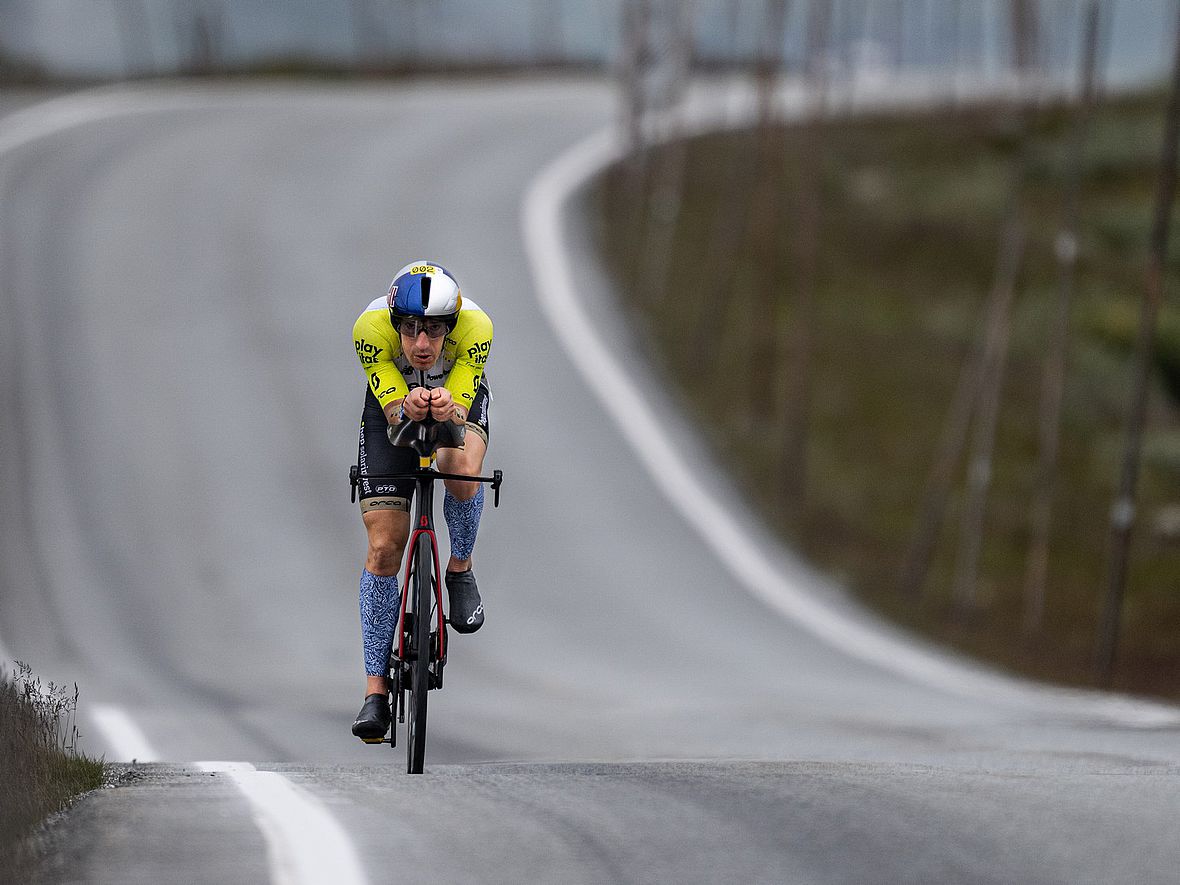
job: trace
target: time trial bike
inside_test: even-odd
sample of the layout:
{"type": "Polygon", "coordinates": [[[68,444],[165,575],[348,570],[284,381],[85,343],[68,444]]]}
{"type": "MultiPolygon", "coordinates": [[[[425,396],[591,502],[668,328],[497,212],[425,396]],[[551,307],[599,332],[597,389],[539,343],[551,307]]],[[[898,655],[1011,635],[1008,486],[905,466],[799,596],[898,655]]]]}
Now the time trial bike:
{"type": "MultiPolygon", "coordinates": [[[[414,471],[390,474],[365,474],[368,480],[388,480],[411,477],[415,482],[413,511],[396,637],[389,661],[388,684],[392,693],[395,717],[388,738],[366,739],[365,743],[388,743],[395,748],[398,724],[406,723],[407,773],[422,773],[425,759],[428,692],[442,687],[448,648],[447,626],[442,599],[442,577],[433,518],[435,481],[448,479],[490,484],[494,506],[498,507],[503,473],[497,468],[490,477],[442,473],[433,466],[437,449],[462,447],[465,428],[450,422],[439,422],[429,418],[420,422],[405,421],[388,429],[391,444],[414,449],[420,463],[414,471]]],[[[354,503],[360,478],[359,466],[353,465],[349,473],[354,503]]]]}

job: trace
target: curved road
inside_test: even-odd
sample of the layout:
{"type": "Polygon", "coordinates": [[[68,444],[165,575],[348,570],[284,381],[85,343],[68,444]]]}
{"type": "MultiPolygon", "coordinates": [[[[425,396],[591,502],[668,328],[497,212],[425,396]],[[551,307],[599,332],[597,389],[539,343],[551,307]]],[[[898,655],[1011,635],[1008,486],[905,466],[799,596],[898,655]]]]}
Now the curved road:
{"type": "MultiPolygon", "coordinates": [[[[282,852],[223,773],[201,773],[183,763],[214,759],[252,762],[315,798],[346,834],[365,876],[452,881],[1173,882],[1180,857],[1173,831],[1180,762],[1175,711],[1142,721],[1101,715],[1100,705],[983,676],[1001,689],[978,696],[840,651],[754,597],[660,490],[567,355],[542,313],[520,224],[521,200],[541,167],[610,120],[614,110],[607,83],[563,82],[433,83],[371,88],[188,89],[90,94],[61,109],[75,120],[21,141],[0,121],[0,358],[6,381],[0,406],[0,643],[43,676],[81,683],[83,703],[132,723],[139,753],[102,742],[111,729],[82,721],[92,750],[182,764],[138,767],[129,786],[87,797],[63,823],[57,873],[81,881],[157,881],[165,870],[197,882],[285,876],[282,852]],[[355,589],[365,538],[346,488],[364,382],[347,340],[353,319],[401,263],[417,255],[439,256],[497,322],[490,374],[496,395],[489,463],[507,473],[502,508],[486,510],[476,559],[489,617],[480,634],[456,638],[446,691],[432,698],[427,776],[405,778],[402,753],[359,745],[347,732],[362,692],[355,589]]],[[[575,256],[580,293],[612,356],[648,386],[642,344],[605,304],[599,271],[575,256]]],[[[856,624],[899,641],[808,577],[807,591],[856,624]]],[[[726,497],[725,485],[703,480],[700,495],[726,497]]],[[[770,559],[806,575],[779,550],[770,559]]]]}

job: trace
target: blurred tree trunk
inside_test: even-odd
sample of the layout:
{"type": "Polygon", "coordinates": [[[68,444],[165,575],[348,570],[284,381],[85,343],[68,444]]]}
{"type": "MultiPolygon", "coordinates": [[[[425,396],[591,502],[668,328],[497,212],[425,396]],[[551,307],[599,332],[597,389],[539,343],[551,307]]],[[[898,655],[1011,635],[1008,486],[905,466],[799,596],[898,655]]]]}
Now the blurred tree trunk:
{"type": "MultiPolygon", "coordinates": [[[[973,79],[983,80],[986,70],[987,38],[988,24],[985,10],[981,3],[967,3],[967,10],[970,14],[969,23],[969,30],[970,38],[966,42],[971,51],[969,70],[973,70],[973,79]]],[[[969,80],[968,95],[973,86],[969,80]]]]}
{"type": "MultiPolygon", "coordinates": [[[[971,451],[967,464],[966,496],[961,521],[952,592],[953,603],[960,617],[967,617],[975,609],[979,558],[982,549],[987,496],[990,486],[996,429],[1006,367],[1012,302],[1024,253],[1026,235],[1022,195],[1029,161],[1029,109],[1019,105],[1008,124],[1017,127],[1018,154],[1012,162],[1005,217],[1000,234],[995,274],[988,300],[980,344],[964,363],[919,508],[915,527],[902,567],[898,588],[903,595],[917,597],[921,593],[943,525],[956,473],[970,435],[971,451]]],[[[1012,34],[1013,65],[1022,78],[1036,57],[1026,33],[1012,34]]],[[[1027,27],[1026,15],[1014,13],[1021,0],[1012,0],[1014,14],[1010,20],[1013,29],[1027,27]]]]}
{"type": "Polygon", "coordinates": [[[1017,279],[1023,259],[1026,236],[1021,197],[1024,176],[1022,166],[1013,176],[1011,206],[1001,239],[995,280],[990,300],[993,306],[985,334],[980,388],[968,467],[966,492],[952,594],[956,611],[960,618],[970,617],[977,605],[978,565],[984,537],[984,521],[991,480],[997,423],[1009,348],[1011,307],[1015,294],[1017,279]]]}
{"type": "MultiPolygon", "coordinates": [[[[710,322],[718,314],[729,322],[740,322],[743,316],[757,316],[765,307],[761,291],[747,301],[741,277],[742,259],[747,258],[757,277],[767,273],[774,260],[773,253],[780,228],[786,167],[782,153],[782,125],[776,103],[782,76],[787,14],[791,0],[764,0],[753,68],[756,114],[754,125],[754,156],[738,158],[745,168],[736,169],[734,175],[745,186],[725,198],[732,202],[721,229],[722,243],[733,248],[716,250],[717,263],[706,271],[713,293],[721,293],[721,304],[709,301],[714,316],[702,315],[690,345],[692,353],[706,353],[716,347],[716,339],[723,331],[710,322]]],[[[773,353],[773,343],[769,344],[769,314],[762,314],[764,322],[755,321],[750,346],[750,369],[765,371],[761,383],[773,377],[773,366],[759,365],[753,354],[773,353]]],[[[755,430],[748,402],[741,402],[741,412],[749,422],[746,432],[755,430]]],[[[749,379],[748,388],[757,387],[759,380],[749,379]]],[[[768,393],[772,388],[766,385],[761,392],[768,393]]]]}
{"type": "Polygon", "coordinates": [[[219,0],[200,0],[192,9],[191,17],[188,21],[188,37],[190,48],[189,64],[194,74],[205,75],[215,72],[224,56],[224,44],[223,9],[219,0]]]}
{"type": "Polygon", "coordinates": [[[1041,35],[1041,25],[1036,0],[1009,0],[1010,32],[1012,43],[1013,62],[1018,75],[1025,75],[1039,66],[1041,35]]]}
{"type": "Polygon", "coordinates": [[[558,62],[561,57],[563,40],[562,29],[562,6],[559,0],[532,0],[530,13],[532,30],[534,62],[540,64],[552,64],[558,62]]]}
{"type": "MultiPolygon", "coordinates": [[[[621,52],[618,70],[621,100],[620,105],[620,126],[625,148],[624,171],[624,189],[628,206],[623,215],[633,236],[641,238],[643,222],[646,212],[646,170],[648,151],[644,128],[644,116],[647,111],[646,70],[650,63],[648,52],[648,33],[651,23],[651,0],[624,0],[621,18],[621,52]]],[[[632,297],[641,283],[637,282],[640,251],[634,249],[635,265],[626,269],[626,282],[631,288],[632,297]]]]}
{"type": "Polygon", "coordinates": [[[785,29],[790,0],[766,0],[765,17],[758,60],[755,66],[758,113],[756,128],[756,178],[746,222],[746,235],[756,279],[745,310],[736,309],[738,292],[727,293],[729,319],[749,324],[749,366],[744,413],[748,421],[744,431],[769,433],[774,425],[765,421],[768,405],[773,405],[778,332],[773,325],[782,291],[782,234],[785,216],[783,198],[786,185],[783,126],[778,113],[776,99],[782,76],[785,29]]]}
{"type": "Polygon", "coordinates": [[[909,44],[908,67],[919,69],[927,67],[932,56],[934,17],[928,0],[912,0],[909,16],[909,44]]]}
{"type": "Polygon", "coordinates": [[[887,13],[886,27],[888,44],[892,52],[892,59],[894,70],[900,72],[905,63],[905,48],[907,9],[905,0],[896,0],[892,4],[888,4],[887,8],[892,14],[887,13]]]}
{"type": "Polygon", "coordinates": [[[823,182],[826,114],[828,86],[827,53],[831,26],[832,0],[810,0],[804,66],[805,114],[798,132],[801,159],[798,180],[797,215],[791,229],[795,268],[793,297],[789,313],[780,282],[786,278],[782,268],[776,265],[775,291],[767,293],[773,300],[769,324],[775,333],[775,381],[772,388],[779,403],[776,439],[782,440],[777,470],[781,478],[782,499],[788,522],[798,530],[806,502],[806,481],[815,304],[822,234],[823,182]]]}
{"type": "Polygon", "coordinates": [[[972,455],[968,463],[968,497],[962,524],[953,596],[960,611],[967,614],[974,605],[975,574],[982,534],[982,523],[990,474],[995,427],[1006,359],[1011,307],[1025,243],[1024,221],[1020,211],[1020,197],[1024,176],[1023,161],[1018,160],[1012,173],[1007,218],[999,242],[996,277],[988,299],[981,340],[964,362],[919,509],[914,533],[903,564],[899,588],[902,594],[915,598],[921,593],[944,521],[958,465],[962,462],[974,414],[976,418],[972,455]]]}
{"type": "Polygon", "coordinates": [[[756,129],[761,136],[772,131],[780,122],[775,103],[775,97],[780,85],[784,64],[784,45],[786,34],[786,23],[791,0],[764,0],[764,13],[763,26],[759,31],[757,55],[753,67],[757,100],[756,129]]]}
{"type": "Polygon", "coordinates": [[[1114,3],[1105,0],[1101,4],[1102,23],[1099,28],[1100,38],[1097,51],[1096,64],[1096,81],[1095,102],[1099,103],[1105,100],[1107,93],[1107,79],[1106,75],[1109,59],[1111,43],[1111,36],[1113,29],[1114,3]]]}
{"type": "Polygon", "coordinates": [[[962,60],[961,49],[962,0],[947,0],[946,25],[947,32],[946,43],[948,49],[947,66],[952,75],[955,88],[952,93],[952,102],[957,99],[962,60]]]}
{"type": "Polygon", "coordinates": [[[120,36],[120,42],[123,55],[125,76],[131,77],[156,70],[144,0],[124,0],[116,6],[120,36]]]}
{"type": "Polygon", "coordinates": [[[624,0],[621,12],[621,50],[618,72],[621,95],[620,127],[624,138],[627,165],[631,175],[635,173],[636,164],[642,164],[642,154],[644,147],[641,128],[644,109],[644,95],[642,87],[642,70],[646,62],[644,51],[647,45],[650,5],[649,0],[624,0]]]}
{"type": "Polygon", "coordinates": [[[399,53],[405,59],[399,64],[413,71],[417,71],[423,59],[421,48],[423,37],[420,27],[419,16],[419,11],[421,0],[396,0],[401,8],[401,14],[398,19],[400,27],[399,40],[399,53]]]}
{"type": "Polygon", "coordinates": [[[694,45],[692,23],[693,4],[688,0],[664,0],[658,6],[655,20],[657,81],[654,87],[654,104],[659,116],[646,138],[663,146],[656,156],[660,159],[649,170],[650,181],[641,253],[641,276],[649,290],[658,315],[667,308],[672,295],[670,273],[676,233],[681,211],[687,155],[687,144],[680,129],[680,112],[691,75],[694,45]]]}
{"type": "Polygon", "coordinates": [[[350,5],[354,36],[354,47],[356,55],[356,68],[361,71],[371,71],[376,69],[389,48],[384,29],[384,23],[381,11],[373,9],[372,0],[351,0],[350,5]]]}
{"type": "Polygon", "coordinates": [[[645,309],[659,313],[669,296],[671,260],[682,199],[687,148],[679,130],[679,111],[688,87],[693,58],[692,3],[685,0],[626,0],[623,9],[623,51],[619,67],[622,99],[621,127],[626,139],[625,191],[630,206],[623,214],[635,239],[635,264],[626,271],[632,295],[645,309]]]}
{"type": "Polygon", "coordinates": [[[997,308],[986,331],[982,383],[968,465],[965,503],[962,516],[952,595],[956,612],[960,619],[970,618],[977,607],[979,561],[984,542],[986,507],[991,485],[995,442],[1009,347],[1011,307],[1024,254],[1026,235],[1023,194],[1030,158],[1030,119],[1032,111],[1024,92],[1029,74],[1040,66],[1040,25],[1033,0],[1010,0],[1013,64],[1017,73],[1019,94],[1015,123],[1017,128],[1018,154],[1014,161],[1007,214],[1002,233],[991,300],[997,308]]]}
{"type": "MultiPolygon", "coordinates": [[[[694,278],[700,280],[716,281],[718,287],[729,296],[736,280],[749,208],[749,195],[754,189],[758,169],[743,150],[733,149],[726,158],[720,185],[714,200],[710,226],[711,233],[694,278]]],[[[688,299],[683,307],[691,313],[688,323],[690,345],[685,351],[686,361],[681,367],[687,369],[697,354],[703,353],[710,347],[712,311],[716,287],[711,283],[692,292],[683,293],[688,299]]],[[[740,13],[744,0],[728,0],[729,50],[732,57],[737,58],[740,46],[740,13]]]]}
{"type": "MultiPolygon", "coordinates": [[[[898,587],[900,594],[913,598],[920,596],[943,524],[957,469],[963,457],[972,414],[983,382],[986,346],[981,340],[965,358],[943,429],[938,447],[917,512],[915,527],[903,561],[898,587]]],[[[989,302],[988,311],[989,316],[999,309],[989,302]]],[[[988,328],[995,323],[993,318],[984,325],[988,328]]]]}
{"type": "Polygon", "coordinates": [[[843,77],[847,78],[853,66],[853,60],[854,42],[856,38],[853,28],[853,8],[860,3],[855,3],[851,0],[834,0],[832,12],[832,22],[830,26],[833,59],[843,77]]]}
{"type": "Polygon", "coordinates": [[[1114,667],[1134,522],[1150,374],[1159,311],[1162,303],[1169,231],[1176,189],[1177,142],[1180,135],[1180,19],[1178,15],[1174,66],[1158,178],[1148,263],[1140,321],[1133,361],[1132,390],[1118,488],[1111,515],[1110,556],[1106,589],[1095,654],[1095,670],[1100,677],[1109,678],[1114,667]]]}
{"type": "Polygon", "coordinates": [[[1062,219],[1055,250],[1059,268],[1057,309],[1050,335],[1043,376],[1039,430],[1039,453],[1031,516],[1031,534],[1025,580],[1025,606],[1022,626],[1027,637],[1036,634],[1043,625],[1053,503],[1056,485],[1062,405],[1067,365],[1070,317],[1078,249],[1079,202],[1088,122],[1094,106],[1096,62],[1099,42],[1100,0],[1088,0],[1084,21],[1077,105],[1069,143],[1062,219]]]}

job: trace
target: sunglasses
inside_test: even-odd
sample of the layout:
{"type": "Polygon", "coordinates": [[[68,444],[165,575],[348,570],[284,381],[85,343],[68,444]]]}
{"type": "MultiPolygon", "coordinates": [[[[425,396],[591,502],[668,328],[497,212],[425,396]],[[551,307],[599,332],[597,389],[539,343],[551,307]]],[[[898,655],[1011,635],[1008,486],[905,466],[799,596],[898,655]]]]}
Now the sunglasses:
{"type": "Polygon", "coordinates": [[[444,337],[450,330],[450,325],[443,320],[435,319],[406,318],[398,321],[397,328],[400,334],[416,339],[421,332],[425,332],[429,338],[434,339],[444,337]]]}

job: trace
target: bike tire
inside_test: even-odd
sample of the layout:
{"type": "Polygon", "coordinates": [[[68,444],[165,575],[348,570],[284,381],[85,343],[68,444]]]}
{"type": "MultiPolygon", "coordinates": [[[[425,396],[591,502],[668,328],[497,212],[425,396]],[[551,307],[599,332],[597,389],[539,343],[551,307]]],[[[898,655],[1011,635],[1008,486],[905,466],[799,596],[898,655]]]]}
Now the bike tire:
{"type": "Polygon", "coordinates": [[[430,641],[434,596],[432,581],[434,552],[429,536],[421,533],[417,539],[413,553],[415,558],[413,584],[415,616],[414,621],[414,636],[415,656],[412,662],[409,695],[407,707],[407,738],[408,774],[419,774],[423,772],[425,756],[427,725],[427,704],[430,682],[430,641]]]}

